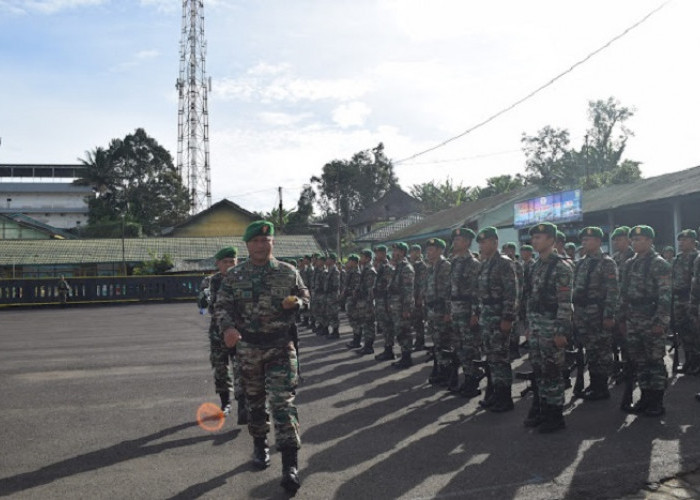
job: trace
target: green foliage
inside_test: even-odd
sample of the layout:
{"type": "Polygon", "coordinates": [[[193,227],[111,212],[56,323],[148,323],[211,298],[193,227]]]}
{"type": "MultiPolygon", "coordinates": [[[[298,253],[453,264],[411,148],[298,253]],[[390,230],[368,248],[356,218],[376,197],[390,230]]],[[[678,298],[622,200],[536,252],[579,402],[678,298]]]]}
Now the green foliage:
{"type": "Polygon", "coordinates": [[[310,185],[305,185],[301,193],[298,201],[296,210],[288,214],[287,223],[284,231],[289,234],[307,234],[310,232],[309,225],[311,224],[314,213],[314,205],[316,198],[316,194],[310,185]]]}
{"type": "Polygon", "coordinates": [[[80,229],[80,237],[91,238],[120,238],[123,236],[126,238],[138,238],[143,236],[142,226],[139,223],[131,221],[125,221],[123,225],[121,220],[114,220],[107,218],[103,218],[80,229]]]}
{"type": "Polygon", "coordinates": [[[140,128],[123,139],[112,139],[108,149],[98,147],[92,152],[86,152],[86,158],[79,161],[87,168],[84,176],[76,180],[74,184],[91,186],[95,191],[95,197],[88,198],[89,218],[89,226],[120,221],[122,216],[140,225],[146,235],[159,235],[162,228],[174,225],[187,217],[190,206],[190,202],[187,190],[175,168],[170,153],[140,128]]]}
{"type": "Polygon", "coordinates": [[[141,266],[138,266],[133,269],[133,275],[157,275],[164,274],[169,270],[173,268],[174,264],[172,258],[169,254],[164,254],[160,257],[157,257],[153,251],[149,251],[150,259],[147,261],[143,262],[141,266]]]}
{"type": "Polygon", "coordinates": [[[444,182],[438,183],[434,180],[425,183],[413,185],[410,189],[410,195],[421,201],[424,211],[429,213],[436,212],[459,205],[466,201],[474,200],[474,195],[471,188],[461,184],[455,185],[449,176],[444,182]]]}
{"type": "Polygon", "coordinates": [[[512,191],[520,188],[525,185],[525,180],[521,175],[512,176],[508,174],[504,175],[496,176],[486,179],[486,187],[477,187],[475,190],[475,195],[477,199],[480,199],[512,191]]]}

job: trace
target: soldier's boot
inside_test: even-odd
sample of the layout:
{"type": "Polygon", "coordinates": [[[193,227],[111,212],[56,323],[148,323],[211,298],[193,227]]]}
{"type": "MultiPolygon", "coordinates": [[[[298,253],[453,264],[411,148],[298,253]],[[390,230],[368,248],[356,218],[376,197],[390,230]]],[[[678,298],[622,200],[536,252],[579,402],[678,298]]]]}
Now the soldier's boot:
{"type": "Polygon", "coordinates": [[[665,409],[663,405],[664,390],[648,390],[648,404],[643,413],[644,416],[655,417],[659,417],[665,414],[665,409]]]}
{"type": "Polygon", "coordinates": [[[519,349],[520,345],[518,336],[512,335],[510,339],[510,343],[509,356],[510,360],[513,361],[520,358],[521,354],[519,349]]]}
{"type": "Polygon", "coordinates": [[[329,335],[329,326],[327,325],[322,325],[321,328],[321,336],[328,337],[329,335]]]}
{"type": "Polygon", "coordinates": [[[270,464],[270,460],[269,449],[266,437],[255,437],[254,439],[253,462],[254,466],[260,469],[266,469],[270,464]]]}
{"type": "Polygon", "coordinates": [[[349,349],[360,348],[361,346],[361,340],[360,342],[361,337],[359,333],[357,333],[353,332],[353,338],[351,342],[346,343],[346,347],[349,349]]]}
{"type": "Polygon", "coordinates": [[[301,484],[298,473],[298,450],[295,448],[284,448],[280,450],[282,461],[282,479],[280,484],[289,495],[294,496],[300,487],[301,484]]]}
{"type": "Polygon", "coordinates": [[[485,393],[485,397],[478,403],[481,408],[488,408],[492,406],[495,402],[495,397],[493,385],[492,381],[490,376],[487,376],[487,385],[485,393]]]}
{"type": "Polygon", "coordinates": [[[450,378],[450,365],[448,364],[444,364],[440,365],[440,371],[442,374],[442,379],[437,384],[441,386],[447,388],[449,384],[450,378]]]}
{"type": "Polygon", "coordinates": [[[610,398],[610,394],[608,386],[608,377],[604,374],[590,374],[591,383],[588,389],[582,396],[584,400],[593,401],[606,400],[610,398]]]}
{"type": "Polygon", "coordinates": [[[395,359],[395,356],[393,352],[393,347],[391,346],[385,346],[384,351],[376,356],[375,355],[375,360],[380,361],[386,361],[395,359]]]}
{"type": "Polygon", "coordinates": [[[700,393],[696,393],[695,398],[696,400],[700,402],[700,393]]]}
{"type": "Polygon", "coordinates": [[[402,351],[400,359],[392,364],[393,367],[399,369],[405,369],[411,367],[413,364],[411,357],[411,351],[402,351]]]}
{"type": "Polygon", "coordinates": [[[460,396],[467,398],[472,398],[480,395],[481,391],[479,388],[479,379],[473,376],[465,375],[464,379],[464,383],[460,386],[459,391],[460,396]]]}
{"type": "Polygon", "coordinates": [[[439,384],[443,376],[441,372],[441,368],[437,361],[437,358],[433,357],[433,367],[428,379],[428,383],[435,385],[439,384]]]}
{"type": "Polygon", "coordinates": [[[544,420],[542,412],[542,408],[541,401],[539,395],[539,390],[535,384],[533,387],[533,401],[526,418],[523,423],[525,427],[529,427],[531,428],[538,427],[544,420]]]}
{"type": "Polygon", "coordinates": [[[309,320],[308,316],[304,316],[302,320],[301,326],[306,327],[310,326],[309,325],[309,320]]]}
{"type": "Polygon", "coordinates": [[[563,415],[563,410],[562,406],[556,406],[543,402],[541,402],[542,408],[541,408],[543,419],[538,430],[539,433],[550,433],[565,429],[566,425],[563,415]]]}
{"type": "Polygon", "coordinates": [[[511,393],[511,385],[499,385],[494,388],[495,399],[493,404],[488,409],[492,412],[499,413],[514,410],[514,405],[511,393]]]}
{"type": "Polygon", "coordinates": [[[224,415],[224,416],[228,416],[230,414],[231,410],[231,406],[230,395],[228,391],[219,394],[221,402],[221,410],[224,415]]]}
{"type": "Polygon", "coordinates": [[[696,354],[691,354],[689,363],[686,364],[685,374],[690,375],[696,375],[700,374],[700,357],[696,354]]]}
{"type": "Polygon", "coordinates": [[[448,367],[447,382],[447,391],[454,393],[458,393],[460,389],[459,378],[459,364],[453,363],[448,367]]]}
{"type": "Polygon", "coordinates": [[[339,329],[338,327],[334,327],[328,337],[330,339],[338,339],[340,338],[339,329]]]}
{"type": "Polygon", "coordinates": [[[422,338],[417,338],[414,343],[412,350],[415,352],[425,350],[425,340],[422,338]]]}
{"type": "Polygon", "coordinates": [[[363,355],[374,354],[373,341],[366,341],[364,345],[358,352],[358,354],[362,356],[363,355]]]}
{"type": "Polygon", "coordinates": [[[246,401],[245,396],[240,396],[236,398],[237,402],[237,425],[246,425],[248,422],[248,414],[246,406],[246,401]]]}
{"type": "Polygon", "coordinates": [[[635,366],[630,362],[625,362],[622,367],[624,382],[624,387],[623,394],[620,406],[621,410],[628,413],[632,413],[633,394],[635,383],[635,366]]]}
{"type": "Polygon", "coordinates": [[[648,408],[650,404],[649,395],[649,390],[643,389],[641,391],[641,396],[640,400],[633,404],[628,405],[625,409],[622,410],[632,414],[640,414],[644,412],[648,408]]]}

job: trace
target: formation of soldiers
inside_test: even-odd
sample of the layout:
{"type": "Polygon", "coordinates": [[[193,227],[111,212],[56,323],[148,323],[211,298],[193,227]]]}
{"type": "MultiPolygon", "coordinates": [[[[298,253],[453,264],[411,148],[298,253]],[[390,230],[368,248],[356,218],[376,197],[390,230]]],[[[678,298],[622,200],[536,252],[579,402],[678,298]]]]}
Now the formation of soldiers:
{"type": "Polygon", "coordinates": [[[434,365],[427,382],[468,399],[483,395],[478,405],[495,413],[514,409],[511,392],[514,376],[511,363],[520,356],[519,347],[527,347],[532,371],[518,374],[532,381],[533,403],[523,424],[545,434],[565,428],[563,409],[572,371],[577,370],[574,397],[590,401],[610,399],[609,384],[614,380],[624,384],[621,411],[653,417],[664,415],[663,397],[669,380],[665,362],[667,338],[673,334],[677,362],[680,345],[684,349],[685,363],[674,362],[674,371],[694,375],[700,374],[700,266],[696,231],[688,229],[677,234],[680,252],[669,263],[654,248],[655,231],[650,226],[619,227],[612,232],[613,256],[602,253],[604,234],[600,227],[586,227],[579,233],[579,249],[551,222],[530,227],[531,244],[521,246],[519,259],[515,243],[500,245],[497,229],[488,226],[477,233],[466,227],[453,230],[450,243],[436,237],[425,241],[425,259],[422,246],[398,242],[389,247],[382,245],[349,255],[343,267],[335,254],[307,256],[299,262],[301,277],[310,285],[311,305],[308,312],[302,312],[301,322],[319,335],[338,339],[338,314],[344,308],[352,329],[352,339],[345,345],[361,356],[374,354],[377,335],[383,337],[383,349],[374,358],[379,362],[390,361],[397,370],[413,366],[412,354],[427,349],[434,365]],[[588,370],[589,385],[584,388],[584,371],[588,370]],[[636,402],[633,397],[637,385],[641,395],[636,402]],[[474,239],[480,252],[470,252],[474,239]],[[426,333],[433,346],[426,349],[426,333]]]}

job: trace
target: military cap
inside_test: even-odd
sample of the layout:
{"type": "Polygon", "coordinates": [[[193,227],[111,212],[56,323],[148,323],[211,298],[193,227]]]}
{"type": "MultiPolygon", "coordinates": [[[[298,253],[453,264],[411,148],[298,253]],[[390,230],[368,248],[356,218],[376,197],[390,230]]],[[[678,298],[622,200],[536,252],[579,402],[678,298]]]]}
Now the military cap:
{"type": "Polygon", "coordinates": [[[446,242],[443,240],[439,238],[431,238],[426,241],[426,247],[428,246],[432,246],[444,249],[446,248],[446,242]]]}
{"type": "Polygon", "coordinates": [[[408,253],[409,249],[408,245],[404,242],[397,242],[392,245],[393,250],[394,249],[403,251],[405,254],[408,253]]]}
{"type": "Polygon", "coordinates": [[[683,230],[678,234],[677,239],[679,240],[682,238],[690,238],[696,241],[697,237],[697,233],[695,230],[691,229],[686,229],[684,230],[683,230]]]}
{"type": "Polygon", "coordinates": [[[307,254],[302,258],[310,260],[312,257],[312,255],[311,254],[307,254]]]}
{"type": "Polygon", "coordinates": [[[566,242],[566,237],[565,233],[560,230],[557,229],[556,234],[556,239],[557,241],[566,242]]]}
{"type": "Polygon", "coordinates": [[[348,261],[352,261],[359,262],[359,257],[358,255],[353,253],[353,254],[348,255],[348,261]]]}
{"type": "Polygon", "coordinates": [[[672,252],[675,256],[675,248],[672,246],[665,246],[662,251],[664,253],[668,251],[672,252]]]}
{"type": "Polygon", "coordinates": [[[335,261],[337,261],[338,258],[336,253],[334,252],[329,252],[326,258],[335,261]]]}
{"type": "Polygon", "coordinates": [[[263,220],[259,220],[251,223],[247,228],[244,234],[243,239],[244,242],[247,242],[253,238],[260,235],[267,236],[274,236],[274,224],[271,222],[263,220]]]}
{"type": "Polygon", "coordinates": [[[490,226],[483,228],[478,232],[476,239],[478,243],[486,239],[491,238],[498,239],[497,228],[490,226]]]}
{"type": "Polygon", "coordinates": [[[508,242],[503,245],[503,248],[509,248],[515,250],[517,249],[516,243],[512,242],[508,242]]]}
{"type": "Polygon", "coordinates": [[[314,252],[311,256],[311,258],[315,258],[317,259],[323,256],[320,253],[316,252],[314,252]]]}
{"type": "Polygon", "coordinates": [[[382,244],[375,247],[375,252],[381,252],[386,253],[388,250],[387,246],[382,244]]]}
{"type": "Polygon", "coordinates": [[[410,248],[411,251],[418,251],[422,253],[422,248],[421,246],[417,244],[413,244],[410,248]]]}
{"type": "Polygon", "coordinates": [[[584,237],[593,237],[598,238],[602,240],[604,233],[600,227],[591,226],[583,229],[579,232],[579,239],[582,239],[584,237]]]}
{"type": "Polygon", "coordinates": [[[627,226],[620,226],[613,231],[612,236],[611,234],[612,239],[623,236],[625,237],[629,236],[630,228],[627,226]]]}
{"type": "Polygon", "coordinates": [[[297,267],[297,263],[295,259],[291,258],[287,259],[284,260],[284,261],[296,268],[297,267]]]}
{"type": "Polygon", "coordinates": [[[544,222],[533,226],[529,230],[529,235],[531,236],[535,234],[545,234],[553,237],[557,237],[558,229],[557,231],[557,226],[548,222],[544,222]]]}
{"type": "Polygon", "coordinates": [[[575,243],[571,242],[569,242],[565,244],[564,248],[567,249],[576,249],[576,247],[575,243]]]}
{"type": "Polygon", "coordinates": [[[655,237],[655,233],[653,228],[649,226],[645,225],[637,225],[630,230],[630,237],[637,236],[644,236],[654,240],[655,237]]]}
{"type": "Polygon", "coordinates": [[[451,235],[452,239],[459,236],[472,240],[476,238],[476,235],[473,230],[469,228],[461,227],[462,228],[457,228],[453,230],[451,235]]]}
{"type": "Polygon", "coordinates": [[[520,249],[521,252],[525,251],[534,252],[534,250],[532,246],[527,244],[526,245],[522,245],[520,249]]]}
{"type": "Polygon", "coordinates": [[[219,250],[214,256],[214,260],[220,260],[226,258],[234,258],[237,256],[237,252],[236,248],[231,246],[227,246],[219,250]]]}
{"type": "Polygon", "coordinates": [[[360,253],[361,255],[370,258],[368,259],[373,259],[374,257],[374,253],[372,250],[368,249],[362,249],[360,253]]]}

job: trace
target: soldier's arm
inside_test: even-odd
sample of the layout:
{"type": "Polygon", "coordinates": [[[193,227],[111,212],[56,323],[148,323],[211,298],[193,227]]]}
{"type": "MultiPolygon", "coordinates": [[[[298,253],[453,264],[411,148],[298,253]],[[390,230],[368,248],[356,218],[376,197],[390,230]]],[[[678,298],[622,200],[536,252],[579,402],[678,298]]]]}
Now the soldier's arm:
{"type": "Polygon", "coordinates": [[[368,273],[367,281],[366,286],[366,296],[368,301],[371,302],[374,298],[374,289],[376,284],[377,276],[376,270],[368,273]]]}
{"type": "Polygon", "coordinates": [[[619,295],[619,285],[617,275],[617,267],[615,263],[612,259],[604,259],[602,262],[602,290],[604,294],[603,318],[608,319],[614,319],[619,295]]]}
{"type": "Polygon", "coordinates": [[[557,316],[556,320],[557,326],[555,334],[569,337],[571,333],[572,303],[572,292],[573,272],[571,266],[562,261],[558,261],[556,269],[556,293],[558,306],[557,311],[557,316]]]}
{"type": "Polygon", "coordinates": [[[219,327],[219,332],[223,334],[228,328],[235,328],[235,300],[232,286],[233,280],[228,273],[224,277],[216,296],[216,300],[214,304],[214,318],[219,327]]]}
{"type": "Polygon", "coordinates": [[[690,304],[689,311],[690,315],[696,318],[698,317],[698,308],[700,304],[700,255],[694,260],[693,267],[693,274],[691,282],[690,300],[690,304]]]}
{"type": "Polygon", "coordinates": [[[414,294],[415,274],[407,265],[402,269],[401,284],[402,305],[410,311],[414,308],[414,294]]]}
{"type": "Polygon", "coordinates": [[[657,283],[657,290],[658,294],[656,315],[654,319],[654,323],[660,325],[665,329],[669,327],[671,314],[671,267],[669,263],[662,259],[655,259],[652,266],[657,283]]]}
{"type": "MultiPolygon", "coordinates": [[[[309,291],[302,278],[299,272],[295,270],[295,279],[294,294],[299,300],[299,307],[302,308],[308,307],[309,303],[309,291]]],[[[217,300],[218,303],[218,297],[217,300]]]]}
{"type": "Polygon", "coordinates": [[[442,300],[444,300],[445,308],[445,314],[451,314],[451,279],[452,265],[449,261],[445,261],[442,266],[440,270],[440,275],[439,280],[443,285],[439,291],[439,295],[442,300]]]}
{"type": "Polygon", "coordinates": [[[502,271],[503,299],[502,319],[506,321],[514,321],[516,316],[516,311],[518,300],[518,281],[514,263],[510,260],[502,259],[502,263],[501,267],[502,271]]]}
{"type": "Polygon", "coordinates": [[[629,270],[629,261],[625,261],[619,268],[619,278],[618,282],[619,290],[618,300],[616,309],[615,320],[617,324],[624,324],[626,320],[627,304],[627,291],[625,287],[627,280],[626,276],[629,270]]]}
{"type": "Polygon", "coordinates": [[[470,264],[466,268],[465,278],[467,285],[468,294],[472,297],[471,304],[471,310],[470,312],[472,316],[479,316],[478,281],[478,275],[480,268],[480,263],[475,259],[471,259],[470,264]]]}

